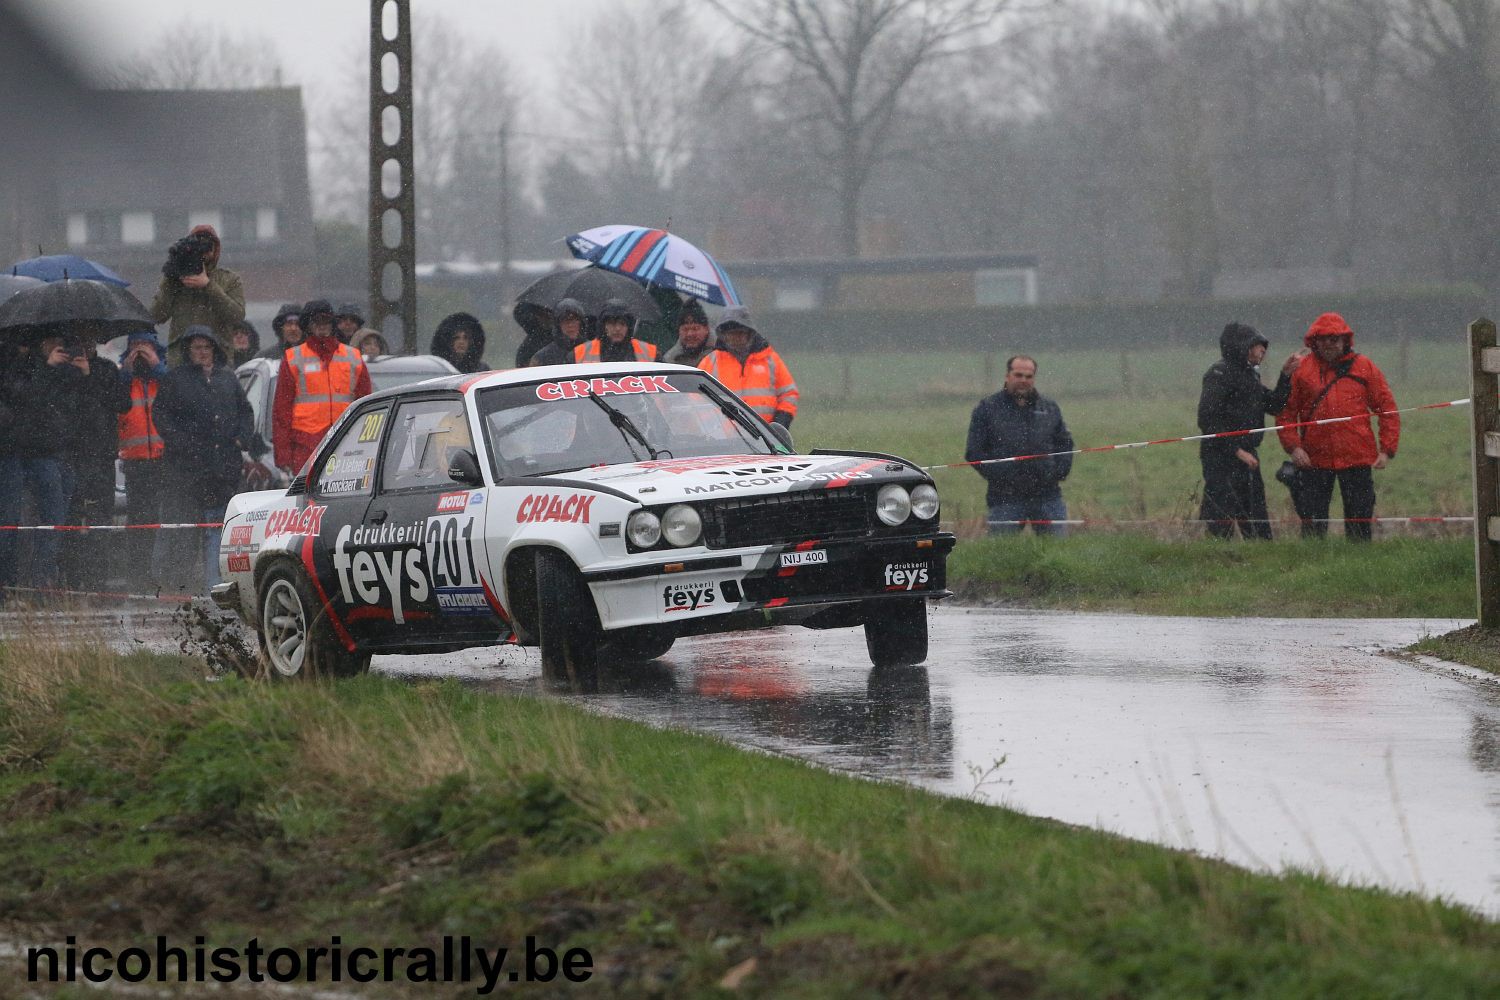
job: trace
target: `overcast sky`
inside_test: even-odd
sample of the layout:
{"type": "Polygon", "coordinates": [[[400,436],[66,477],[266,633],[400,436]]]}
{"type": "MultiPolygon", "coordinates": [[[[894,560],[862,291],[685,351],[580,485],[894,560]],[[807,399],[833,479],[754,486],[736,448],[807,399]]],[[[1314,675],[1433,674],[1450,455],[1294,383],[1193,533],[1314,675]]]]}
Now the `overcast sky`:
{"type": "MultiPolygon", "coordinates": [[[[265,36],[279,47],[290,82],[303,84],[309,92],[309,103],[319,103],[339,69],[333,57],[363,48],[368,37],[370,0],[255,0],[194,4],[176,0],[15,0],[43,29],[67,41],[69,47],[94,62],[114,61],[149,47],[164,31],[183,19],[204,21],[227,30],[265,36]]],[[[464,23],[476,37],[499,45],[522,76],[536,80],[555,72],[556,54],[575,30],[611,0],[413,0],[413,9],[437,9],[447,18],[464,23]]]]}

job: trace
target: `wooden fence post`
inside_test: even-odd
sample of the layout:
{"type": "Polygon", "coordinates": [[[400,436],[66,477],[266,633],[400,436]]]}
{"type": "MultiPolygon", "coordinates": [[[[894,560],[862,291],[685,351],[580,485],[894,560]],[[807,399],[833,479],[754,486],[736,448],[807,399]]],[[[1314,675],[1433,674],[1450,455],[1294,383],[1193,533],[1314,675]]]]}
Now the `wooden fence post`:
{"type": "Polygon", "coordinates": [[[1500,378],[1500,349],[1496,345],[1496,326],[1491,320],[1480,318],[1469,325],[1468,334],[1471,356],[1471,395],[1470,399],[1473,465],[1476,580],[1479,624],[1485,629],[1500,628],[1500,378]]]}

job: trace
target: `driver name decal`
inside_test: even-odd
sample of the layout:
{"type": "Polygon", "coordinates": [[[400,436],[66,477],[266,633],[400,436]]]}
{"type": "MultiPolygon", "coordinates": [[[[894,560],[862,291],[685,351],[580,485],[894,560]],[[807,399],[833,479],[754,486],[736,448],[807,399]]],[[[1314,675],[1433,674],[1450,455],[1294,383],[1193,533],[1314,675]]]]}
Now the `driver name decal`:
{"type": "Polygon", "coordinates": [[[536,386],[536,398],[546,401],[586,397],[591,393],[597,396],[616,395],[628,395],[646,393],[676,393],[680,391],[668,383],[666,375],[632,376],[617,378],[576,379],[546,383],[536,386]]]}
{"type": "Polygon", "coordinates": [[[590,523],[590,508],[596,496],[575,494],[566,497],[548,494],[532,494],[523,499],[517,511],[516,523],[552,522],[590,523]]]}

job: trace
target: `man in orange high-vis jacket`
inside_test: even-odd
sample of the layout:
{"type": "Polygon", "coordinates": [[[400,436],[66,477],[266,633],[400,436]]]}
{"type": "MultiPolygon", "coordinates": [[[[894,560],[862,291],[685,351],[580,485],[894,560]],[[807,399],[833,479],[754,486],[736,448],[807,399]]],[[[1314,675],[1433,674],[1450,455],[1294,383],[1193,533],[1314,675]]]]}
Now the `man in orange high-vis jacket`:
{"type": "Polygon", "coordinates": [[[334,331],[335,312],[327,300],[308,301],[301,315],[301,325],[306,334],[306,341],[283,352],[271,417],[275,464],[294,476],[301,469],[333,423],[356,400],[371,393],[370,375],[360,352],[338,340],[334,331]]]}
{"type": "Polygon", "coordinates": [[[716,329],[717,346],[697,365],[732,390],[765,421],[789,428],[796,413],[799,395],[795,382],[785,362],[751,323],[748,308],[733,306],[726,309],[716,329]]]}
{"type": "Polygon", "coordinates": [[[609,299],[603,305],[598,315],[599,336],[578,345],[574,350],[574,363],[625,362],[647,362],[656,360],[657,352],[655,345],[632,338],[636,319],[621,299],[609,299]]]}
{"type": "MultiPolygon", "coordinates": [[[[155,406],[160,379],[166,375],[165,350],[151,329],[130,333],[120,364],[120,376],[129,386],[130,409],[117,417],[118,451],[124,475],[127,524],[153,524],[162,522],[161,512],[166,483],[164,458],[165,444],[156,425],[155,406]]],[[[148,588],[154,581],[150,558],[156,533],[148,531],[127,532],[124,542],[127,553],[126,570],[133,584],[148,588]]]]}

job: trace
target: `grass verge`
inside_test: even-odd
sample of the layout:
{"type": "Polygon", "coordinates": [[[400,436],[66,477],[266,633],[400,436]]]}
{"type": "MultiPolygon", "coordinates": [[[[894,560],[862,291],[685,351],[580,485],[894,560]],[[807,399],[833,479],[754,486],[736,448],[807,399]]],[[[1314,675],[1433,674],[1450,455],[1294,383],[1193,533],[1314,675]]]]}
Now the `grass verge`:
{"type": "Polygon", "coordinates": [[[191,660],[0,645],[0,915],[25,935],[125,945],[152,935],[313,947],[338,934],[346,944],[422,945],[450,933],[495,946],[533,936],[554,949],[586,947],[595,958],[593,988],[618,995],[710,995],[731,983],[742,996],[1297,996],[1494,995],[1500,928],[1459,907],[1296,875],[1274,879],[1187,854],[906,788],[857,781],[782,759],[740,752],[711,739],[595,717],[558,703],[476,693],[451,682],[412,687],[372,676],[332,685],[253,685],[234,678],[207,683],[191,660]]]}
{"type": "Polygon", "coordinates": [[[980,539],[959,544],[949,562],[949,584],[963,599],[1051,607],[1180,615],[1292,617],[1471,617],[1474,613],[1472,541],[1446,538],[1397,538],[1359,546],[1334,537],[1323,541],[1279,540],[1266,543],[1229,543],[1209,540],[1169,541],[1129,535],[1076,535],[1062,540],[1028,535],[980,539]]]}
{"type": "Polygon", "coordinates": [[[1500,675],[1500,631],[1482,628],[1476,624],[1438,636],[1429,636],[1407,648],[1411,651],[1436,657],[1500,675]]]}

